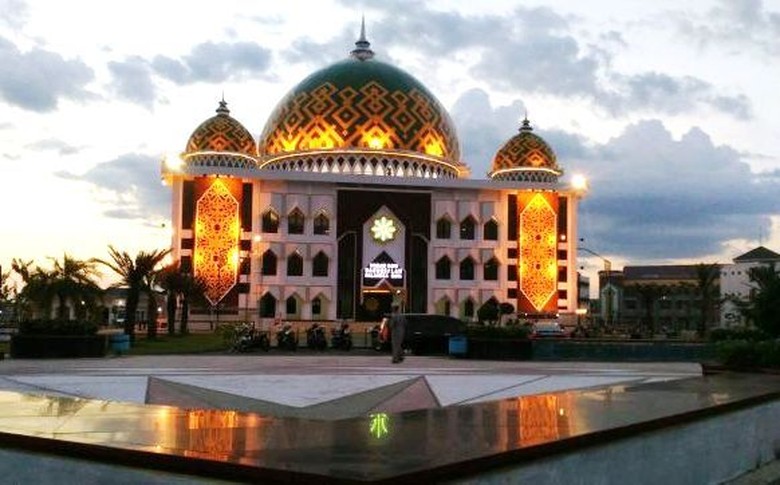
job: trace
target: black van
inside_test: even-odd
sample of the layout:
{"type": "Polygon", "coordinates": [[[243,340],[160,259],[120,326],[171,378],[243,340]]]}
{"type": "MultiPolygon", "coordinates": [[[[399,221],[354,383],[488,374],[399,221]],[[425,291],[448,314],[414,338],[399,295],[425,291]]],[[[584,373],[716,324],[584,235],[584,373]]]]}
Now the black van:
{"type": "MultiPolygon", "coordinates": [[[[403,347],[412,351],[415,355],[448,354],[449,337],[455,335],[464,335],[466,328],[466,324],[457,318],[445,315],[410,313],[402,314],[407,322],[405,332],[403,347]]],[[[382,320],[379,333],[380,337],[380,344],[382,349],[389,349],[391,341],[389,324],[390,316],[386,316],[382,320]]]]}

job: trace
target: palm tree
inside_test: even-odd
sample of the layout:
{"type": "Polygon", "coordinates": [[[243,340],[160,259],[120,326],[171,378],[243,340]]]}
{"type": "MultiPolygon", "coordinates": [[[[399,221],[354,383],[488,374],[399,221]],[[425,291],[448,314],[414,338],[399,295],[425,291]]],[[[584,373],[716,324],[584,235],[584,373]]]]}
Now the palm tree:
{"type": "Polygon", "coordinates": [[[178,301],[179,297],[183,290],[184,282],[184,276],[179,270],[178,263],[172,263],[163,268],[158,275],[158,283],[166,291],[166,311],[167,331],[169,335],[175,334],[175,324],[178,301]]]}
{"type": "Polygon", "coordinates": [[[205,282],[201,277],[196,277],[189,273],[182,273],[182,283],[180,295],[182,304],[180,326],[180,334],[188,334],[188,326],[189,310],[190,304],[205,304],[206,300],[205,296],[206,286],[205,282]]]}
{"type": "Polygon", "coordinates": [[[27,317],[31,316],[34,307],[43,312],[45,318],[50,318],[52,306],[56,305],[56,317],[60,319],[71,318],[67,311],[69,303],[74,307],[75,318],[85,318],[90,310],[94,310],[99,304],[102,290],[93,279],[98,275],[93,261],[78,260],[65,253],[62,260],[54,260],[54,268],[50,271],[37,266],[33,267],[32,262],[14,259],[11,267],[22,279],[25,285],[19,296],[22,301],[22,305],[28,306],[24,310],[27,317]]]}
{"type": "Polygon", "coordinates": [[[653,335],[656,332],[654,311],[656,301],[663,295],[669,292],[667,286],[648,283],[637,283],[637,284],[629,286],[641,299],[645,310],[645,316],[643,326],[647,326],[653,335]]]}
{"type": "Polygon", "coordinates": [[[72,302],[76,318],[86,318],[88,311],[94,310],[98,305],[102,290],[94,280],[98,276],[94,261],[85,261],[76,259],[64,253],[62,261],[54,259],[54,268],[50,275],[51,290],[56,296],[58,304],[57,317],[61,319],[70,318],[66,314],[68,301],[72,302]]]}
{"type": "MultiPolygon", "coordinates": [[[[133,338],[135,325],[136,313],[141,294],[146,291],[151,299],[150,285],[153,281],[153,274],[157,272],[157,267],[171,250],[156,250],[149,252],[141,251],[134,258],[124,251],[120,252],[112,246],[109,246],[110,261],[95,259],[95,261],[112,269],[120,278],[120,284],[128,287],[125,306],[126,315],[124,327],[124,332],[133,338]]],[[[154,327],[154,321],[149,324],[154,327]]]]}
{"type": "Polygon", "coordinates": [[[700,317],[697,328],[700,337],[703,337],[707,331],[709,326],[713,319],[714,309],[715,304],[718,298],[719,289],[716,283],[719,277],[720,266],[716,263],[712,264],[699,263],[696,267],[696,293],[700,302],[700,317]]]}
{"type": "Polygon", "coordinates": [[[745,312],[755,325],[773,337],[780,337],[780,274],[775,268],[773,264],[754,267],[750,269],[749,277],[752,284],[751,299],[745,312]]]}

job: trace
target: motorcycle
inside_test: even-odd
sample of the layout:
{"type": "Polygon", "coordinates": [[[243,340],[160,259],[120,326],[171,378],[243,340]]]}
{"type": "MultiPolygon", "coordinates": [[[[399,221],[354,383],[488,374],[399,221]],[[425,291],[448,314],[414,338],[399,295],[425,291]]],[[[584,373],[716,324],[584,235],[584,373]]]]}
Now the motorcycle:
{"type": "Polygon", "coordinates": [[[383,351],[385,346],[382,339],[381,332],[381,324],[375,324],[370,331],[370,336],[371,346],[374,350],[379,351],[383,351]]]}
{"type": "Polygon", "coordinates": [[[339,327],[332,330],[331,347],[337,349],[349,351],[352,347],[352,338],[348,323],[344,322],[339,327]]]}
{"type": "Polygon", "coordinates": [[[311,327],[306,330],[307,340],[307,347],[312,350],[325,350],[327,347],[327,343],[325,331],[324,327],[318,323],[313,323],[311,327]]]}
{"type": "Polygon", "coordinates": [[[237,329],[235,341],[232,348],[233,351],[242,353],[260,349],[267,352],[270,348],[270,339],[267,332],[260,331],[252,324],[245,323],[237,329]]]}
{"type": "Polygon", "coordinates": [[[277,331],[276,337],[277,343],[277,348],[281,350],[288,350],[293,351],[297,350],[298,344],[298,338],[290,324],[284,324],[281,329],[277,331]]]}

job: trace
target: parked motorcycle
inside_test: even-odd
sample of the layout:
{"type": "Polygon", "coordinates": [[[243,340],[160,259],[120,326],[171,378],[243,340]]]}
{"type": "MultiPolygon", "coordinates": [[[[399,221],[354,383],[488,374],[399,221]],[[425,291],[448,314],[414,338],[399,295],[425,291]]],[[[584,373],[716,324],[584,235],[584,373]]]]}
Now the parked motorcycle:
{"type": "Polygon", "coordinates": [[[327,347],[327,343],[325,329],[323,326],[318,323],[314,323],[306,330],[307,340],[307,347],[312,350],[325,350],[327,347]]]}
{"type": "Polygon", "coordinates": [[[281,350],[288,350],[293,351],[297,350],[298,345],[298,341],[297,336],[294,331],[291,324],[284,324],[277,332],[276,336],[277,344],[277,348],[281,350]]]}
{"type": "Polygon", "coordinates": [[[267,332],[260,331],[252,324],[245,323],[237,328],[236,335],[232,350],[236,352],[249,352],[258,349],[265,351],[270,350],[270,339],[267,332]]]}
{"type": "Polygon", "coordinates": [[[332,330],[331,345],[332,348],[336,349],[349,351],[352,347],[352,340],[351,331],[348,323],[344,322],[332,330]]]}

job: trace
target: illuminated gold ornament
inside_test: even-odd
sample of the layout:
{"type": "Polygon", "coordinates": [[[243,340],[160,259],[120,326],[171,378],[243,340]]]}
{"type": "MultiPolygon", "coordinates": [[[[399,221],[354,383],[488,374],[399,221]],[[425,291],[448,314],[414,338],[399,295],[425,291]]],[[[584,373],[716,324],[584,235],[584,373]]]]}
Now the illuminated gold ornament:
{"type": "Polygon", "coordinates": [[[521,291],[537,312],[542,311],[557,293],[557,258],[556,243],[557,219],[555,210],[546,196],[540,193],[535,193],[525,206],[519,216],[520,237],[519,242],[520,251],[519,270],[519,286],[521,291]]]}
{"type": "Polygon", "coordinates": [[[383,243],[393,240],[397,229],[393,220],[384,216],[374,220],[373,225],[370,229],[374,240],[383,243]]]}
{"type": "Polygon", "coordinates": [[[221,179],[216,179],[196,203],[194,267],[195,274],[205,282],[205,296],[212,305],[217,304],[237,283],[239,239],[240,235],[239,203],[221,179]]]}

